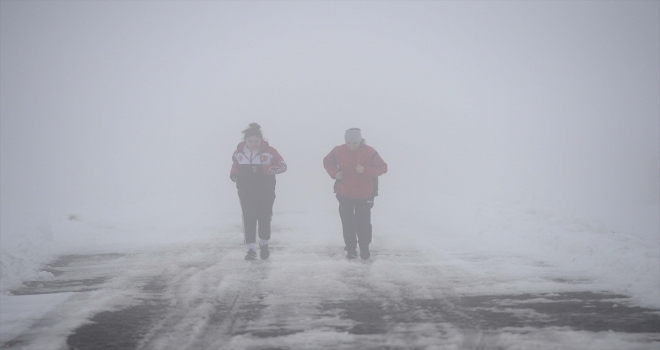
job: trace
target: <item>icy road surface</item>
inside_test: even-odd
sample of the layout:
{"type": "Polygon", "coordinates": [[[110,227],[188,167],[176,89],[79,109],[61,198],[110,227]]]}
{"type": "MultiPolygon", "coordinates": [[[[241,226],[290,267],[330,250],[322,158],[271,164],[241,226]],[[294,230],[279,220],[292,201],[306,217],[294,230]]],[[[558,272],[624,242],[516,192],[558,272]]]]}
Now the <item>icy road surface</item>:
{"type": "Polygon", "coordinates": [[[5,349],[357,349],[660,349],[660,311],[635,306],[623,295],[609,292],[595,281],[569,274],[562,276],[560,268],[525,255],[513,256],[469,252],[424,250],[404,240],[375,235],[371,260],[347,261],[340,241],[340,233],[323,243],[306,238],[304,233],[279,228],[274,234],[270,260],[244,261],[245,251],[235,232],[226,232],[206,242],[163,245],[137,251],[63,255],[42,269],[54,277],[26,283],[9,297],[12,302],[34,298],[61,295],[64,299],[18,336],[1,344],[5,349]],[[510,273],[505,273],[510,266],[518,266],[510,273]]]}

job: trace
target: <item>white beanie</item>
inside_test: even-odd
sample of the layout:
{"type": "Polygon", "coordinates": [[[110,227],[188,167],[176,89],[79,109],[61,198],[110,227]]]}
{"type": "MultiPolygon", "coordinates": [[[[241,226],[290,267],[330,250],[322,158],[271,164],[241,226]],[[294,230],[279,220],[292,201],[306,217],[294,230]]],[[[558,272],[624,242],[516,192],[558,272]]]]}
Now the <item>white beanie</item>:
{"type": "Polygon", "coordinates": [[[352,128],[345,131],[345,139],[346,143],[357,143],[362,141],[361,130],[358,128],[352,128]]]}

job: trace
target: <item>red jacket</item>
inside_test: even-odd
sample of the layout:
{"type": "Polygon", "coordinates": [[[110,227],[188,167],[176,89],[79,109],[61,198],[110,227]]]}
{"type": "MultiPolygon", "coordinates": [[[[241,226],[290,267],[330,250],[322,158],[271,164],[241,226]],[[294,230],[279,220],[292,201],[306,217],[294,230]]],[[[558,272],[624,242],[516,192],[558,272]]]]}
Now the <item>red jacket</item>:
{"type": "Polygon", "coordinates": [[[263,139],[259,151],[253,151],[246,149],[244,141],[238,144],[236,151],[232,154],[232,166],[230,172],[230,178],[235,181],[239,189],[247,189],[251,188],[256,190],[269,189],[274,190],[275,184],[275,175],[287,171],[287,165],[281,155],[263,139]]]}
{"type": "Polygon", "coordinates": [[[358,199],[373,197],[374,187],[374,178],[375,178],[387,172],[387,165],[375,150],[375,149],[365,144],[361,145],[356,151],[350,151],[345,143],[334,148],[323,160],[324,167],[333,180],[338,172],[344,173],[342,179],[337,182],[335,188],[335,193],[349,198],[358,199]],[[363,173],[358,173],[356,169],[358,164],[364,167],[363,173]]]}

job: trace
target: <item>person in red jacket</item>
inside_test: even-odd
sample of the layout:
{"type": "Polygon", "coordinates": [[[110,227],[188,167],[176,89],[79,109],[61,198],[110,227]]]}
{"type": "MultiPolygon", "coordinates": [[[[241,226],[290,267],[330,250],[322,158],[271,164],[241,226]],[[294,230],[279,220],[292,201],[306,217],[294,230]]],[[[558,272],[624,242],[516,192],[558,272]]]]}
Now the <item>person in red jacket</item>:
{"type": "Polygon", "coordinates": [[[263,139],[259,124],[253,123],[242,132],[244,141],[240,142],[232,156],[233,162],[230,173],[230,179],[236,183],[240,200],[243,215],[244,236],[248,251],[245,257],[246,260],[256,260],[256,247],[257,223],[258,227],[260,254],[261,259],[266,260],[270,254],[268,245],[271,235],[271,226],[272,210],[275,198],[275,175],[287,171],[287,166],[280,154],[263,139]]]}
{"type": "Polygon", "coordinates": [[[379,176],[387,172],[387,165],[375,149],[365,144],[360,128],[350,128],[345,133],[345,144],[337,146],[324,158],[323,163],[327,173],[335,180],[335,191],[339,204],[339,211],[342,222],[343,235],[348,259],[357,259],[357,247],[359,243],[361,258],[367,260],[370,256],[369,245],[372,239],[371,210],[374,204],[374,198],[377,194],[377,181],[379,176]]]}

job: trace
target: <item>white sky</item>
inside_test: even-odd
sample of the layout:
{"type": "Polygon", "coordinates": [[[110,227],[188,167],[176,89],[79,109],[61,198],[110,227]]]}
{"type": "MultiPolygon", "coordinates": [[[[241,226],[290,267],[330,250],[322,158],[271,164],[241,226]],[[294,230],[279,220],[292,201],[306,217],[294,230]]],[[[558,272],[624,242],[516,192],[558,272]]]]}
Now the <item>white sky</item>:
{"type": "Polygon", "coordinates": [[[1,197],[3,223],[22,213],[85,210],[112,215],[108,208],[134,205],[167,218],[184,212],[207,213],[239,209],[234,188],[228,177],[231,154],[249,122],[259,122],[272,145],[285,157],[290,170],[279,177],[277,207],[293,210],[333,204],[332,185],[320,162],[332,147],[343,142],[343,130],[357,126],[390,166],[390,171],[381,181],[381,199],[412,206],[425,204],[425,198],[449,193],[524,200],[603,218],[644,205],[659,205],[660,151],[660,3],[656,1],[432,2],[159,2],[1,1],[0,27],[1,197]]]}

